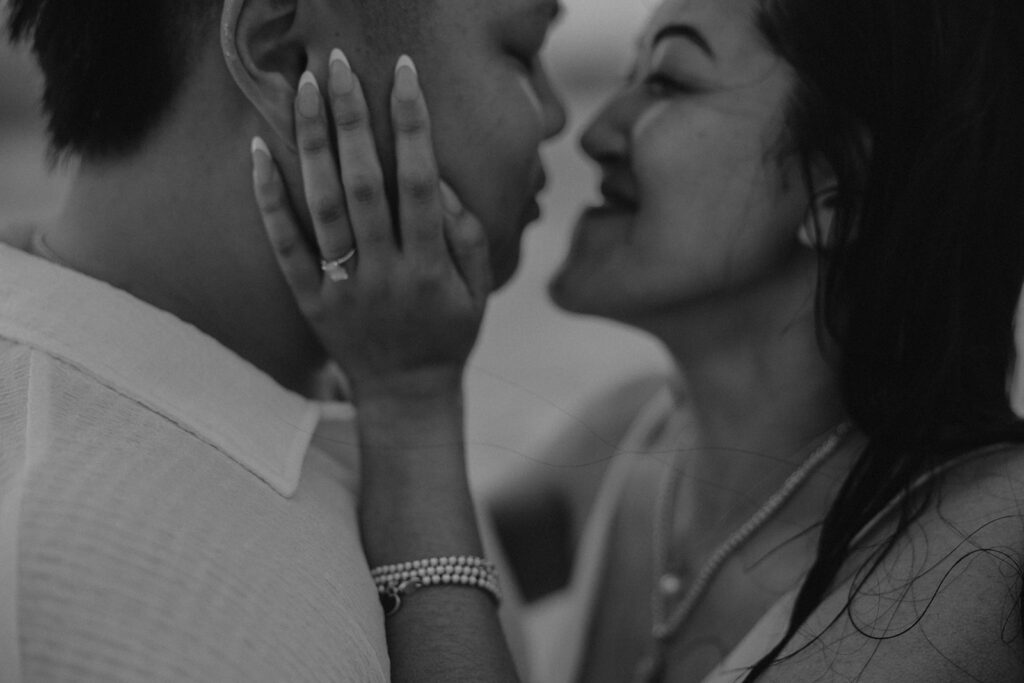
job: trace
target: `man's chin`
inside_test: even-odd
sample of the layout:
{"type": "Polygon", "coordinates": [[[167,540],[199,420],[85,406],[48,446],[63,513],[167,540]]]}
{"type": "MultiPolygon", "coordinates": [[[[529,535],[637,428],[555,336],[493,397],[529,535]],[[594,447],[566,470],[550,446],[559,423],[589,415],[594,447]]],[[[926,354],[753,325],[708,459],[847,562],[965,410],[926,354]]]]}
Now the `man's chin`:
{"type": "Polygon", "coordinates": [[[513,245],[504,246],[503,248],[492,244],[491,264],[493,291],[498,291],[510,283],[518,271],[520,260],[520,245],[517,240],[513,245]]]}
{"type": "Polygon", "coordinates": [[[492,292],[497,292],[503,289],[513,280],[518,268],[518,262],[509,265],[505,263],[496,265],[492,263],[493,285],[492,292]]]}
{"type": "Polygon", "coordinates": [[[521,259],[522,246],[526,231],[531,225],[535,225],[541,216],[541,211],[538,203],[532,199],[518,222],[518,227],[506,225],[490,231],[490,255],[493,286],[494,291],[500,290],[512,280],[518,271],[521,259]]]}

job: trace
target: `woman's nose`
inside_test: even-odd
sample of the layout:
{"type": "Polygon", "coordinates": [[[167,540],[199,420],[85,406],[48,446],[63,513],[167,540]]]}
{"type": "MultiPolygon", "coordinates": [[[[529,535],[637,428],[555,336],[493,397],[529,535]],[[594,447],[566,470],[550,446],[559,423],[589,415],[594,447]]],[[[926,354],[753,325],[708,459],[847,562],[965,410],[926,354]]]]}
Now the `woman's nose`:
{"type": "Polygon", "coordinates": [[[627,107],[619,92],[606,102],[587,126],[580,138],[580,146],[586,155],[595,161],[605,164],[619,160],[626,156],[628,148],[629,128],[627,118],[627,107]]]}

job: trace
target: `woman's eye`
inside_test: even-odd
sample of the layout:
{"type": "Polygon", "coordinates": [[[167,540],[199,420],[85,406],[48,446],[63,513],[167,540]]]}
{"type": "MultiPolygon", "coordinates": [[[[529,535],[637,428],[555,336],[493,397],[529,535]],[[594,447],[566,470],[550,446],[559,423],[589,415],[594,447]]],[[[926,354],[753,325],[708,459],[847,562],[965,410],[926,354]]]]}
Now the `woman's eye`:
{"type": "Polygon", "coordinates": [[[665,97],[675,95],[684,94],[692,91],[692,88],[665,75],[657,73],[647,76],[644,80],[644,87],[647,92],[653,96],[658,97],[665,97]]]}

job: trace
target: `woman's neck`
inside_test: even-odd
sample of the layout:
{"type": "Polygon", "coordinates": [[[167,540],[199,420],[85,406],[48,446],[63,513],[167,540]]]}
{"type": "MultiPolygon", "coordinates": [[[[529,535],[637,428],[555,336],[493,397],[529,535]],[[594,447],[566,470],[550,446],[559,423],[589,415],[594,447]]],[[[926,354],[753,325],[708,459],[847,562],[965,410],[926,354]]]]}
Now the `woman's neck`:
{"type": "MultiPolygon", "coordinates": [[[[668,323],[649,326],[672,354],[683,378],[688,409],[692,416],[692,442],[683,457],[700,487],[692,493],[707,499],[709,515],[727,516],[732,509],[741,516],[773,492],[805,459],[809,451],[845,418],[837,377],[821,346],[813,308],[814,294],[781,296],[776,292],[730,302],[696,307],[668,323]]],[[[821,471],[828,482],[840,478],[847,467],[845,458],[833,458],[821,471]]]]}

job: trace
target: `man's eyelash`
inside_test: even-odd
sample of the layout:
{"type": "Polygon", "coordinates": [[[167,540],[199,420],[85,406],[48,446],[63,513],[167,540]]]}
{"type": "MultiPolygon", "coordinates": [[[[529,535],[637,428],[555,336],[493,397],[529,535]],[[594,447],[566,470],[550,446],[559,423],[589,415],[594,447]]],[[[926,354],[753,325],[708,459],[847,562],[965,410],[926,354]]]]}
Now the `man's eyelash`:
{"type": "Polygon", "coordinates": [[[534,54],[525,52],[521,50],[516,50],[514,49],[509,51],[510,56],[524,69],[531,73],[536,69],[537,61],[537,56],[534,54]]]}

